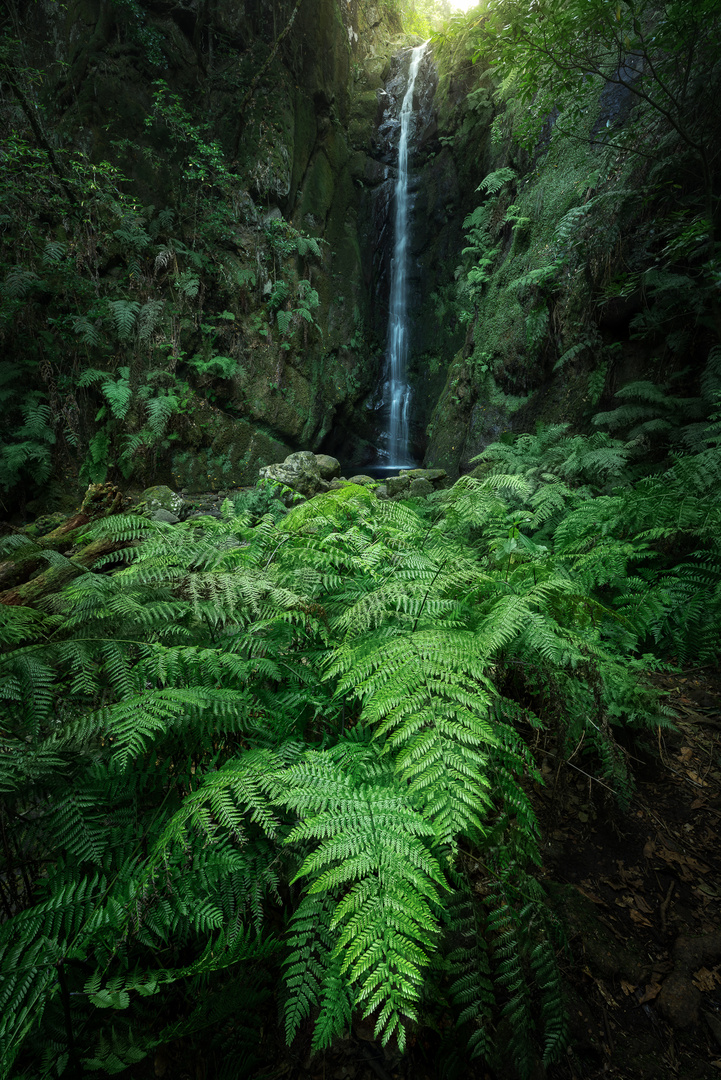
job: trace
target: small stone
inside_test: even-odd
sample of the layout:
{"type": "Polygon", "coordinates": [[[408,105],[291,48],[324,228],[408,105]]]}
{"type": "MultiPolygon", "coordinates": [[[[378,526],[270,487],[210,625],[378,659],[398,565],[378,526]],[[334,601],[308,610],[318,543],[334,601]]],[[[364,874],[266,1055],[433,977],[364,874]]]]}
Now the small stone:
{"type": "Polygon", "coordinates": [[[150,520],[171,524],[178,524],[180,520],[178,516],[169,511],[162,508],[160,508],[153,511],[150,515],[150,520]]]}
{"type": "Polygon", "coordinates": [[[319,472],[322,479],[329,481],[340,477],[341,471],[341,466],[339,461],[335,458],[329,455],[323,454],[316,454],[315,457],[319,472]]]}
{"type": "Polygon", "coordinates": [[[212,509],[200,510],[193,513],[188,516],[187,520],[193,520],[206,517],[210,517],[218,519],[222,519],[223,515],[219,511],[212,509]]]}
{"type": "Polygon", "coordinates": [[[388,494],[387,484],[380,484],[375,490],[375,494],[378,499],[383,500],[388,500],[388,494]]]}
{"type": "Polygon", "coordinates": [[[689,975],[675,970],[664,982],[657,999],[658,1009],[673,1028],[686,1028],[694,1026],[699,1020],[699,1010],[702,998],[701,992],[695,987],[689,975]]]}

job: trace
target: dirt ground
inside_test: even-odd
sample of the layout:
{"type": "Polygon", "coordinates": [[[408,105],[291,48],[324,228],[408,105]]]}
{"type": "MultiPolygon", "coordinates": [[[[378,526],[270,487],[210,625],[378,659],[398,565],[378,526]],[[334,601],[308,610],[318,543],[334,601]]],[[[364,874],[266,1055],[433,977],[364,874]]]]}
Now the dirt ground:
{"type": "Polygon", "coordinates": [[[547,881],[552,897],[558,895],[568,924],[573,961],[561,961],[569,990],[572,1045],[566,1062],[552,1070],[558,1077],[637,1079],[670,1077],[691,1078],[721,1077],[721,854],[718,838],[721,809],[721,673],[713,667],[654,677],[675,714],[676,731],[661,731],[631,752],[637,788],[628,813],[622,814],[598,789],[599,785],[570,765],[558,779],[559,795],[550,782],[541,796],[541,817],[545,832],[547,881]]]}

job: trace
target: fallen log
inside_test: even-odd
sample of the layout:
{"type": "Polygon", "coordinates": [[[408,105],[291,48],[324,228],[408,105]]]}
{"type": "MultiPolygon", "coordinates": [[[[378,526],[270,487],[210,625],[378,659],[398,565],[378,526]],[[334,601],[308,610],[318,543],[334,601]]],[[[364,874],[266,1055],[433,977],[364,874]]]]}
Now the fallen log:
{"type": "Polygon", "coordinates": [[[28,537],[26,543],[21,543],[11,556],[0,562],[0,603],[8,605],[30,605],[61,588],[74,577],[91,567],[100,557],[127,546],[126,542],[119,542],[104,538],[91,542],[69,557],[63,555],[74,548],[88,525],[121,510],[124,497],[113,484],[94,484],[88,488],[80,509],[47,534],[35,540],[28,537]],[[47,569],[38,573],[49,562],[47,569]]]}

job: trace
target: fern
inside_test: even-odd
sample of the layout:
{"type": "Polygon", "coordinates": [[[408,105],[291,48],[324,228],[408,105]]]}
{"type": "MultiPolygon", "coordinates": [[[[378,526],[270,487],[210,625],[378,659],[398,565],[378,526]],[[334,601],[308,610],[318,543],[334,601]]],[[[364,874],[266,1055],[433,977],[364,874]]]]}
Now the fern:
{"type": "Polygon", "coordinates": [[[433,836],[433,830],[410,804],[402,786],[393,785],[372,789],[357,781],[348,770],[309,754],[305,763],[290,768],[288,805],[309,816],[291,832],[288,842],[317,839],[319,847],[306,858],[297,876],[310,877],[310,894],[339,895],[329,927],[338,931],[338,942],[333,954],[342,957],[335,979],[346,977],[355,985],[354,998],[366,1017],[378,1011],[375,1030],[384,1044],[395,1035],[402,1050],[405,1044],[405,1022],[415,1019],[423,974],[438,926],[432,910],[445,883],[440,868],[422,838],[433,836]]]}
{"type": "MultiPolygon", "coordinates": [[[[86,534],[130,545],[53,596],[42,613],[0,607],[0,786],[17,865],[2,864],[5,924],[0,928],[0,1031],[6,1070],[41,1076],[70,1050],[60,969],[67,980],[75,1052],[87,1068],[121,1069],[171,1038],[202,1030],[221,1053],[252,1042],[262,995],[279,983],[287,1039],[308,1035],[313,1050],[327,1049],[361,1015],[372,1018],[378,1040],[403,1045],[424,1012],[437,1006],[453,1016],[472,1053],[504,1071],[494,1033],[511,1028],[513,1065],[521,1076],[558,1059],[567,1037],[557,953],[564,939],[535,875],[541,848],[528,782],[540,783],[527,731],[540,728],[628,802],[634,783],[615,728],[669,723],[643,672],[671,655],[713,663],[721,639],[720,442],[713,419],[698,433],[696,454],[677,453],[648,478],[635,478],[637,443],[600,432],[583,437],[560,425],[486,448],[484,479],[466,477],[440,498],[423,503],[378,502],[364,489],[331,492],[275,517],[248,498],[225,502],[222,519],[199,518],[170,527],[133,514],[107,518],[86,534]],[[464,872],[472,864],[483,888],[472,890],[464,872]]],[[[127,368],[88,374],[103,390],[128,380],[127,368]]],[[[28,545],[12,537],[2,541],[8,556],[28,545]]],[[[110,452],[107,441],[96,450],[98,468],[110,452]]],[[[656,390],[637,399],[657,408],[656,390]]]]}
{"type": "Polygon", "coordinates": [[[149,341],[160,322],[164,311],[164,302],[160,300],[150,300],[143,305],[139,310],[137,319],[138,323],[138,334],[141,341],[149,341]]]}
{"type": "MultiPolygon", "coordinates": [[[[100,347],[102,343],[102,338],[97,326],[90,321],[88,317],[84,316],[76,316],[73,320],[73,328],[75,332],[81,339],[84,344],[94,348],[100,347]]],[[[94,369],[88,369],[81,373],[79,385],[84,386],[90,385],[99,375],[94,369]]]]}
{"type": "Polygon", "coordinates": [[[108,302],[116,331],[120,340],[126,340],[130,338],[135,330],[141,306],[138,301],[118,300],[112,300],[108,302]]]}
{"type": "Polygon", "coordinates": [[[177,413],[179,405],[179,400],[177,396],[171,393],[150,398],[144,403],[148,414],[148,426],[152,435],[157,438],[163,434],[171,417],[177,413]]]}
{"type": "Polygon", "coordinates": [[[282,335],[286,335],[292,322],[292,312],[280,309],[276,313],[276,317],[279,329],[282,335]]]}
{"type": "Polygon", "coordinates": [[[317,258],[321,258],[321,253],[320,246],[317,239],[309,236],[299,236],[297,240],[297,248],[299,256],[304,257],[310,253],[317,258]]]}
{"type": "Polygon", "coordinates": [[[130,373],[128,367],[121,367],[118,373],[120,377],[115,380],[109,379],[103,383],[101,389],[109,405],[114,418],[120,420],[124,419],[129,409],[132,398],[132,392],[129,381],[130,373]]]}
{"type": "Polygon", "coordinates": [[[508,167],[504,167],[486,175],[476,190],[485,192],[491,195],[497,194],[505,185],[516,178],[516,174],[514,170],[508,167]]]}
{"type": "Polygon", "coordinates": [[[554,365],[554,371],[561,369],[565,364],[574,359],[592,346],[594,343],[593,339],[586,337],[575,343],[564,352],[559,358],[554,365]]]}

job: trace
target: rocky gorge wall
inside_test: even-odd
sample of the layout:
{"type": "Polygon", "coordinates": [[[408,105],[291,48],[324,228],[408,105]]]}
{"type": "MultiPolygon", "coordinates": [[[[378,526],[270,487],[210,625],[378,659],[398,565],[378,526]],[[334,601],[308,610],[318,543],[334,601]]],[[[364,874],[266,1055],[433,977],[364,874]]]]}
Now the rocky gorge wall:
{"type": "MultiPolygon", "coordinates": [[[[420,179],[418,216],[441,226],[420,260],[424,270],[423,327],[429,347],[416,361],[419,381],[429,387],[422,419],[428,421],[424,463],[456,475],[473,467],[473,458],[489,443],[539,424],[568,424],[573,431],[602,431],[637,440],[640,453],[663,454],[673,445],[691,445],[693,422],[708,414],[721,387],[713,261],[708,262],[714,229],[698,163],[690,167],[684,140],[659,110],[648,107],[613,78],[587,95],[571,119],[549,113],[533,146],[525,146],[520,135],[533,110],[515,101],[512,77],[503,85],[474,54],[473,39],[461,34],[435,48],[440,78],[433,105],[438,121],[420,179]]],[[[718,116],[699,107],[680,121],[703,147],[719,139],[718,116]]],[[[637,60],[630,82],[650,68],[637,60]]]]}
{"type": "MultiPolygon", "coordinates": [[[[260,468],[300,449],[334,453],[350,473],[374,462],[384,413],[382,393],[399,105],[406,87],[409,43],[392,0],[245,1],[75,0],[64,6],[36,0],[4,16],[3,84],[7,90],[0,112],[7,136],[0,259],[0,325],[6,433],[0,446],[0,482],[11,510],[46,485],[41,501],[54,498],[60,475],[66,488],[121,477],[132,487],[162,480],[196,493],[254,483],[260,468]]],[[[417,85],[411,176],[413,197],[409,380],[413,388],[412,443],[415,460],[456,476],[489,442],[544,420],[588,428],[598,411],[613,410],[615,391],[636,379],[668,387],[687,369],[684,397],[696,394],[713,339],[712,281],[701,267],[705,240],[695,184],[669,132],[659,125],[660,161],[645,162],[631,150],[608,150],[598,132],[633,133],[636,114],[630,95],[605,87],[567,138],[550,115],[536,147],[522,150],[515,131],[519,108],[474,54],[474,43],[462,34],[433,43],[417,85]]]]}
{"type": "MultiPolygon", "coordinates": [[[[71,161],[77,160],[103,195],[86,215],[53,212],[31,224],[41,243],[59,243],[65,280],[52,285],[50,300],[28,289],[3,320],[5,353],[22,357],[7,377],[17,380],[17,440],[22,439],[21,398],[24,376],[34,379],[39,400],[53,402],[43,451],[68,478],[100,480],[119,468],[132,484],[164,479],[188,491],[255,483],[259,467],[300,448],[317,448],[371,390],[378,371],[359,220],[366,178],[372,171],[371,147],[383,74],[401,41],[401,21],[392,0],[275,0],[271,3],[189,0],[185,4],[76,0],[63,6],[37,0],[5,21],[5,32],[24,42],[10,85],[26,88],[4,102],[5,127],[27,124],[35,82],[47,141],[77,208],[71,161]],[[44,365],[37,333],[53,340],[52,358],[44,365]],[[136,439],[133,452],[120,451],[127,436],[136,439]]],[[[24,262],[6,227],[2,270],[38,276],[31,251],[24,262]]]]}

